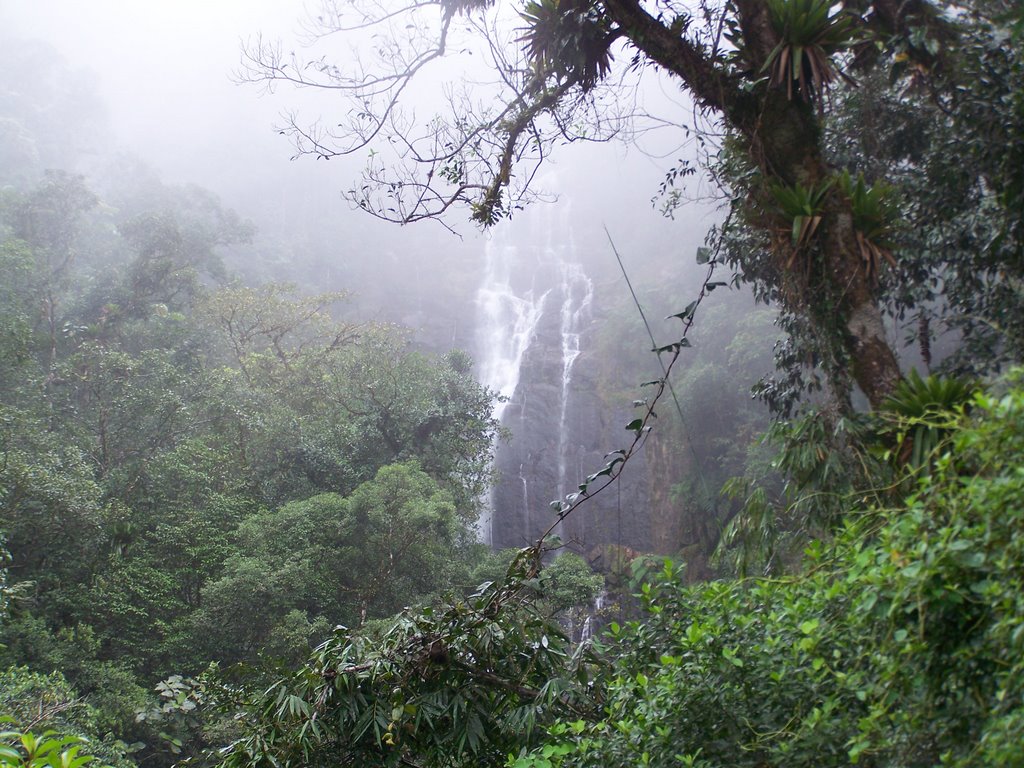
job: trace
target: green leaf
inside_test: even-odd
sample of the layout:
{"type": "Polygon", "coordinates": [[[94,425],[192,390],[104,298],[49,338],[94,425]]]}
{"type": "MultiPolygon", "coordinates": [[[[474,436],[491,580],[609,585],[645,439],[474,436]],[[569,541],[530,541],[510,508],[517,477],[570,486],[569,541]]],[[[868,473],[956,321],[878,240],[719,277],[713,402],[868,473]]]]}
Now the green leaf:
{"type": "Polygon", "coordinates": [[[815,618],[801,623],[799,627],[801,632],[806,635],[811,635],[819,627],[819,620],[815,618]]]}
{"type": "Polygon", "coordinates": [[[680,312],[668,316],[664,319],[678,318],[682,321],[686,321],[687,319],[691,318],[698,304],[698,301],[693,301],[685,308],[680,312]]]}

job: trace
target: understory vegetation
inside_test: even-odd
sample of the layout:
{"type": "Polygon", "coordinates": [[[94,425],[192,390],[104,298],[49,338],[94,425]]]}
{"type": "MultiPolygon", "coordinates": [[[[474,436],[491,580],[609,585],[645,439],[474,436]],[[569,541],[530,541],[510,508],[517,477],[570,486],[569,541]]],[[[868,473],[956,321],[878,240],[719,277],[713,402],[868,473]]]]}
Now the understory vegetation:
{"type": "Polygon", "coordinates": [[[606,659],[596,689],[601,715],[591,721],[563,715],[540,735],[540,745],[511,761],[515,766],[570,765],[818,766],[1019,765],[1024,734],[1024,607],[1022,600],[1021,500],[1024,496],[1024,392],[1016,375],[1006,394],[976,395],[971,416],[957,415],[955,433],[932,456],[928,471],[908,473],[888,504],[865,504],[853,496],[833,538],[808,545],[796,574],[685,586],[671,560],[642,592],[644,620],[613,627],[600,648],[606,659]]]}
{"type": "Polygon", "coordinates": [[[261,692],[249,691],[243,734],[226,753],[227,766],[373,764],[552,766],[1019,765],[1024,712],[1021,505],[1024,488],[1024,389],[1017,373],[987,394],[977,393],[959,408],[904,422],[902,426],[945,429],[924,467],[903,469],[877,502],[853,493],[831,537],[810,542],[789,574],[686,584],[683,564],[667,560],[639,581],[640,616],[620,624],[613,621],[600,641],[575,645],[536,605],[534,594],[545,585],[539,550],[524,550],[498,582],[484,584],[471,596],[407,614],[370,634],[340,628],[297,673],[261,692]]]}
{"type": "MultiPolygon", "coordinates": [[[[11,91],[0,102],[11,145],[0,171],[0,394],[0,768],[163,768],[177,764],[214,768],[690,766],[694,768],[1024,766],[1024,86],[1024,16],[1007,0],[829,4],[820,0],[731,0],[725,3],[529,0],[500,85],[510,107],[498,117],[470,112],[402,144],[413,175],[390,176],[374,150],[364,185],[348,195],[363,211],[408,223],[466,204],[473,220],[490,227],[530,198],[513,166],[603,124],[600,104],[622,52],[630,74],[654,67],[687,87],[715,136],[700,140],[727,211],[696,256],[707,277],[690,291],[678,270],[646,277],[651,294],[671,300],[677,340],[648,351],[627,343],[648,321],[609,301],[594,314],[606,325],[592,336],[607,362],[590,379],[603,398],[636,397],[624,376],[659,362],[635,401],[628,448],[616,446],[553,507],[551,532],[644,456],[657,485],[648,496],[670,543],[655,555],[605,542],[603,573],[554,534],[520,550],[491,552],[476,531],[503,428],[493,415],[498,396],[476,380],[468,353],[423,351],[410,330],[358,316],[342,291],[317,294],[290,284],[246,279],[285,254],[257,254],[256,228],[202,188],[167,185],[139,161],[97,152],[89,176],[56,169],[67,139],[59,66],[37,60],[38,101],[11,91]],[[415,154],[422,138],[439,157],[415,154]]],[[[273,47],[247,52],[256,82],[318,77],[354,97],[386,97],[358,111],[356,149],[368,148],[366,120],[401,128],[388,87],[400,92],[455,27],[500,49],[487,0],[442,0],[383,14],[375,2],[359,27],[409,18],[410,71],[378,80],[320,63],[295,76],[273,47]]],[[[688,163],[669,171],[655,203],[671,216],[683,203],[688,163]]],[[[300,151],[326,158],[355,151],[333,149],[291,124],[300,151]]],[[[408,61],[382,46],[389,67],[408,61]]],[[[341,14],[317,19],[345,30],[341,14]]]]}

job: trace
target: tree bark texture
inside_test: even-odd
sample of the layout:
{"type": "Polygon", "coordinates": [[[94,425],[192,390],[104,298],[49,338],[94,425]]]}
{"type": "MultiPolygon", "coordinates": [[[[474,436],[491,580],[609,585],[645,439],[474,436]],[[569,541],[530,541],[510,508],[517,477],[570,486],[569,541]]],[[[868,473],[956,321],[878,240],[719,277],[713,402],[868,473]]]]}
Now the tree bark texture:
{"type": "MultiPolygon", "coordinates": [[[[716,113],[747,142],[751,157],[768,181],[811,187],[835,175],[825,160],[822,144],[822,116],[816,105],[798,95],[790,98],[784,89],[768,87],[763,83],[752,89],[740,87],[749,77],[729,73],[711,58],[711,53],[686,38],[685,25],[681,32],[648,13],[639,0],[604,0],[605,12],[648,59],[679,77],[694,96],[697,104],[716,113]]],[[[851,360],[852,376],[874,408],[880,405],[901,378],[897,358],[886,336],[874,271],[863,261],[854,229],[851,203],[834,188],[829,192],[817,232],[815,249],[823,263],[813,272],[812,281],[799,292],[779,291],[788,311],[808,315],[817,323],[830,320],[838,324],[844,352],[851,360]]],[[[744,41],[743,54],[750,71],[759,78],[780,39],[771,24],[765,0],[734,0],[744,41]]],[[[773,254],[780,285],[786,281],[785,269],[793,267],[790,252],[773,254]]]]}

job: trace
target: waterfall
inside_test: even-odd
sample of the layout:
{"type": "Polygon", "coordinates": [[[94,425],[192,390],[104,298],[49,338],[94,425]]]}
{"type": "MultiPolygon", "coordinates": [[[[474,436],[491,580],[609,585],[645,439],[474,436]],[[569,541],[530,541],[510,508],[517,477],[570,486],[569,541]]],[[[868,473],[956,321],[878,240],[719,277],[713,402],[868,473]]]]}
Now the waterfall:
{"type": "Polygon", "coordinates": [[[494,464],[501,477],[487,500],[478,525],[480,540],[498,547],[521,546],[535,540],[552,522],[548,502],[574,487],[580,441],[572,417],[573,375],[593,297],[593,284],[577,257],[566,203],[533,208],[492,235],[485,245],[485,271],[476,299],[476,354],[478,379],[501,396],[493,415],[514,434],[511,443],[498,445],[494,464]]]}
{"type": "MultiPolygon", "coordinates": [[[[478,352],[478,374],[480,381],[497,394],[498,398],[493,411],[493,417],[500,422],[518,384],[523,355],[533,338],[548,292],[536,293],[532,280],[526,290],[513,284],[513,270],[519,261],[519,248],[496,237],[487,239],[485,247],[485,268],[483,280],[477,294],[477,313],[476,344],[478,352]]],[[[491,545],[495,495],[493,491],[485,502],[478,525],[480,540],[491,545]]]]}
{"type": "MultiPolygon", "coordinates": [[[[564,499],[567,492],[567,467],[569,440],[567,417],[573,366],[581,351],[580,340],[584,322],[586,321],[593,295],[593,283],[587,276],[578,262],[569,262],[562,260],[560,264],[562,302],[560,316],[560,328],[562,363],[558,450],[557,499],[564,499]]],[[[557,535],[564,540],[564,533],[561,523],[556,530],[557,535]]],[[[573,476],[572,481],[580,479],[573,476]]]]}
{"type": "Polygon", "coordinates": [[[594,635],[594,619],[600,616],[600,612],[603,610],[608,594],[606,589],[602,588],[594,600],[593,605],[582,625],[580,637],[580,644],[584,643],[592,639],[594,635]]]}

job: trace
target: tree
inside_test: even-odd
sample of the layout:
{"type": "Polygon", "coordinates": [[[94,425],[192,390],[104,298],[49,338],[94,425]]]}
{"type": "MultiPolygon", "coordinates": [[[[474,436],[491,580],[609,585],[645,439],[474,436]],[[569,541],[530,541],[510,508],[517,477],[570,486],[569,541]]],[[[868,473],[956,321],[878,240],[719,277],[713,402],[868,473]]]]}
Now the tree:
{"type": "Polygon", "coordinates": [[[5,241],[0,246],[0,317],[0,360],[2,367],[0,382],[5,386],[12,386],[17,382],[22,365],[27,361],[31,347],[33,304],[30,290],[33,261],[31,250],[25,243],[17,241],[5,241]]]}
{"type": "Polygon", "coordinates": [[[101,547],[102,489],[95,481],[86,456],[77,446],[46,429],[46,422],[21,409],[0,405],[0,523],[14,556],[11,569],[12,583],[30,579],[32,592],[39,594],[65,579],[71,584],[79,584],[90,578],[96,559],[95,550],[101,547]]]}
{"type": "MultiPolygon", "coordinates": [[[[834,105],[830,154],[840,166],[864,172],[859,202],[866,209],[882,197],[876,229],[897,259],[880,284],[889,314],[906,321],[907,335],[919,344],[921,364],[928,368],[953,352],[945,368],[962,373],[982,373],[1022,358],[1024,330],[1020,325],[1024,248],[1021,191],[1024,187],[1024,48],[1020,34],[1011,25],[1015,4],[998,1],[969,3],[961,20],[956,48],[947,49],[948,67],[941,78],[901,77],[908,87],[893,89],[888,71],[874,71],[859,77],[859,88],[845,90],[834,105]],[[949,350],[950,327],[955,329],[956,348],[949,350]]],[[[906,71],[912,60],[894,62],[893,75],[906,71]]]]}
{"type": "Polygon", "coordinates": [[[847,499],[847,523],[831,542],[816,542],[806,549],[807,569],[789,576],[707,582],[686,587],[679,566],[669,560],[640,590],[645,620],[613,625],[598,647],[583,644],[570,654],[564,635],[537,616],[536,589],[545,587],[537,546],[516,554],[503,578],[483,584],[475,595],[404,613],[380,635],[340,630],[314,652],[305,666],[271,686],[250,693],[244,735],[220,753],[224,766],[393,765],[546,768],[577,766],[758,766],[1018,765],[1024,717],[1024,668],[1020,628],[1024,542],[1020,529],[1024,477],[1019,470],[1024,444],[1024,394],[1019,371],[1008,378],[1005,395],[975,394],[973,416],[960,409],[943,413],[957,428],[947,436],[929,474],[908,475],[910,490],[892,503],[866,503],[860,495],[847,499]]]}
{"type": "Polygon", "coordinates": [[[257,289],[238,286],[223,289],[205,297],[199,306],[200,311],[225,339],[231,356],[248,382],[252,384],[258,379],[277,387],[282,386],[298,364],[322,366],[332,353],[354,342],[359,336],[359,326],[335,321],[328,312],[332,305],[344,299],[346,294],[341,292],[301,297],[293,286],[270,284],[257,289]]]}
{"type": "MultiPolygon", "coordinates": [[[[518,552],[501,580],[482,584],[474,594],[403,614],[376,631],[337,629],[299,670],[270,686],[247,692],[245,727],[241,737],[218,755],[219,764],[241,768],[261,766],[338,765],[504,766],[509,754],[538,741],[542,726],[557,716],[590,717],[599,710],[590,687],[593,655],[586,646],[574,651],[560,627],[537,610],[530,596],[537,596],[538,550],[518,552]]],[[[227,690],[229,707],[237,705],[238,693],[227,690]]]]}
{"type": "MultiPolygon", "coordinates": [[[[845,82],[896,67],[897,89],[920,83],[954,93],[959,85],[954,45],[967,21],[954,22],[942,14],[946,2],[876,0],[837,7],[825,0],[748,0],[644,3],[639,0],[531,0],[512,12],[488,0],[417,0],[394,12],[372,3],[343,4],[326,0],[308,22],[309,39],[313,45],[345,33],[364,33],[372,41],[339,65],[313,53],[308,60],[261,39],[247,47],[243,79],[271,87],[282,82],[325,89],[348,97],[352,107],[342,123],[304,125],[294,115],[282,131],[292,136],[299,153],[326,158],[370,152],[366,171],[346,196],[359,207],[379,217],[404,223],[442,216],[455,205],[469,205],[474,220],[487,227],[527,202],[536,168],[558,142],[604,138],[638,126],[639,115],[625,108],[639,74],[655,69],[668,74],[689,92],[698,110],[724,132],[732,167],[718,170],[734,199],[732,225],[753,233],[750,252],[727,256],[763,298],[779,303],[790,319],[785,330],[816,336],[810,352],[794,354],[794,363],[824,366],[840,403],[848,401],[850,377],[877,407],[901,378],[896,355],[884,328],[879,277],[894,258],[866,227],[856,196],[838,182],[839,166],[830,150],[830,94],[845,82]],[[493,75],[482,96],[467,85],[444,88],[447,113],[424,124],[416,115],[422,94],[411,90],[440,59],[468,52],[486,57],[493,75]],[[612,67],[615,55],[631,57],[624,74],[612,67]]],[[[985,14],[1002,4],[971,2],[970,11],[985,14]]]]}
{"type": "Polygon", "coordinates": [[[33,183],[49,168],[75,168],[83,158],[101,153],[109,146],[109,127],[105,106],[98,97],[94,74],[71,66],[52,46],[39,40],[25,41],[6,35],[0,57],[0,66],[7,76],[0,96],[0,184],[18,186],[33,183]]]}
{"type": "Polygon", "coordinates": [[[40,275],[42,309],[39,320],[44,326],[49,339],[49,360],[51,368],[56,364],[58,348],[63,336],[61,324],[64,308],[60,303],[71,279],[71,269],[77,255],[76,238],[78,227],[83,216],[98,203],[98,199],[86,186],[83,178],[60,171],[48,171],[41,183],[16,206],[12,216],[14,237],[28,244],[34,253],[40,275]]]}
{"type": "Polygon", "coordinates": [[[248,517],[237,529],[238,551],[226,561],[223,576],[202,589],[202,605],[194,620],[210,654],[219,659],[252,658],[279,635],[296,635],[287,626],[306,626],[307,637],[337,623],[363,625],[367,620],[391,615],[409,604],[451,587],[460,571],[460,523],[450,496],[414,463],[387,465],[345,499],[337,494],[322,494],[248,517]]]}
{"type": "Polygon", "coordinates": [[[406,338],[392,329],[381,329],[367,335],[327,371],[316,393],[346,418],[342,424],[322,424],[325,433],[334,432],[348,461],[354,461],[363,479],[386,463],[416,459],[427,473],[452,492],[460,517],[475,520],[480,499],[489,484],[491,453],[500,426],[491,414],[495,394],[474,379],[471,360],[464,352],[452,351],[437,359],[412,350],[406,338]]]}

